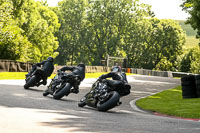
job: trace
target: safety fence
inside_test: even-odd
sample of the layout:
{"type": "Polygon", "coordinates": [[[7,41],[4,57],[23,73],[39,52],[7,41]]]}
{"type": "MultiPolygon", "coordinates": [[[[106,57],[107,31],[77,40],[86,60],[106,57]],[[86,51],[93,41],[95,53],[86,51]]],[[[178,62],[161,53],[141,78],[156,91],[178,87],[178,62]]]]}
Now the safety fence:
{"type": "Polygon", "coordinates": [[[12,60],[2,60],[1,58],[0,63],[0,72],[28,72],[32,67],[32,63],[28,63],[27,61],[27,63],[14,61],[12,60]]]}
{"type": "MultiPolygon", "coordinates": [[[[12,60],[2,60],[1,58],[0,63],[0,72],[27,72],[31,70],[33,63],[30,63],[26,62],[28,63],[14,61],[12,60]]],[[[112,69],[110,67],[102,66],[86,66],[86,73],[104,72],[108,72],[112,69]]],[[[54,73],[59,69],[63,67],[64,66],[55,66],[54,73]]]]}
{"type": "MultiPolygon", "coordinates": [[[[32,67],[33,63],[29,63],[19,62],[11,60],[4,60],[0,59],[0,72],[29,72],[32,67]]],[[[189,75],[189,73],[178,72],[166,71],[157,71],[145,69],[127,68],[123,68],[123,71],[128,73],[132,73],[142,75],[156,76],[167,77],[182,77],[186,75],[189,75]]],[[[86,73],[104,72],[109,72],[111,71],[111,67],[101,66],[86,66],[86,73]]],[[[55,66],[54,74],[56,71],[62,67],[64,66],[55,66]]]]}
{"type": "Polygon", "coordinates": [[[132,73],[142,75],[154,76],[169,77],[183,77],[187,75],[191,75],[191,73],[178,72],[166,71],[159,71],[144,69],[129,68],[128,68],[125,70],[129,73],[132,73]]]}
{"type": "MultiPolygon", "coordinates": [[[[87,73],[91,73],[102,72],[110,72],[111,70],[111,68],[110,67],[102,66],[86,66],[85,72],[87,73]]],[[[55,74],[57,70],[62,68],[64,66],[55,66],[54,72],[55,74]]]]}

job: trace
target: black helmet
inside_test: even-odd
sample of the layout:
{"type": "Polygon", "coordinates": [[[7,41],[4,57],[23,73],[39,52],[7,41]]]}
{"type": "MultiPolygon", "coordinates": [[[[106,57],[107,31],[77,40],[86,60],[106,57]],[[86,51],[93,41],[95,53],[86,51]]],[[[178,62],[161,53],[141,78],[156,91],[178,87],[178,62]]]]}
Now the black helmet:
{"type": "Polygon", "coordinates": [[[54,61],[53,57],[49,56],[47,59],[48,61],[53,62],[54,61]]]}
{"type": "Polygon", "coordinates": [[[115,66],[110,70],[113,72],[121,72],[121,67],[119,66],[115,66]]]}
{"type": "Polygon", "coordinates": [[[85,68],[85,65],[83,63],[79,63],[78,66],[81,67],[85,68]]]}

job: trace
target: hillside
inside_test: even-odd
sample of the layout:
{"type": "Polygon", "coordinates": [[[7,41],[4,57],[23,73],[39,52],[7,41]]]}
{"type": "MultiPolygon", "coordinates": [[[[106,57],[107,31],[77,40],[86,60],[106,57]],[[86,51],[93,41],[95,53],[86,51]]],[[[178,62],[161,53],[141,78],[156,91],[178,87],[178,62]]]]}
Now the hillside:
{"type": "Polygon", "coordinates": [[[191,48],[197,46],[199,42],[198,38],[197,40],[195,36],[196,36],[196,31],[190,26],[192,25],[187,24],[186,25],[184,20],[177,20],[180,25],[184,31],[185,31],[187,36],[186,41],[186,47],[191,48]]]}
{"type": "Polygon", "coordinates": [[[187,36],[196,36],[196,31],[192,28],[190,24],[185,24],[185,21],[183,20],[178,20],[179,23],[183,29],[184,30],[186,31],[187,36]]]}

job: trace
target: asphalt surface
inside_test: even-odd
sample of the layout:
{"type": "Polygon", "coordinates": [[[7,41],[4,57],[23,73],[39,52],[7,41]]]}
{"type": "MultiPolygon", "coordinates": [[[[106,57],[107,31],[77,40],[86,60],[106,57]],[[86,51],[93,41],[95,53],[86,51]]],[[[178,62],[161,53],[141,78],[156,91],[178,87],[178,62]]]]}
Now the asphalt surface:
{"type": "Polygon", "coordinates": [[[157,116],[137,109],[134,104],[134,101],[139,98],[154,94],[163,90],[172,88],[180,84],[180,79],[167,78],[161,77],[145,76],[136,75],[127,77],[132,87],[131,94],[121,99],[122,103],[123,104],[107,112],[100,112],[87,106],[82,108],[78,107],[77,104],[81,97],[88,92],[95,79],[86,79],[81,85],[79,94],[71,94],[67,97],[65,97],[61,100],[56,100],[52,98],[52,96],[43,97],[42,92],[46,87],[42,86],[33,88],[29,90],[24,90],[22,85],[24,81],[4,81],[0,81],[0,131],[3,133],[25,133],[29,132],[33,133],[37,132],[38,133],[64,133],[65,132],[82,133],[131,133],[200,133],[200,122],[179,119],[167,117],[157,116]]]}

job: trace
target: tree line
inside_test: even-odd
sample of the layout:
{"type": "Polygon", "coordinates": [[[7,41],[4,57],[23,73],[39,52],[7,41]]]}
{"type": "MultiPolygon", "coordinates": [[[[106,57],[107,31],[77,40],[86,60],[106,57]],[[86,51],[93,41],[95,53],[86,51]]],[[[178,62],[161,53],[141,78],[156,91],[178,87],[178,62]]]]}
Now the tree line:
{"type": "Polygon", "coordinates": [[[128,62],[128,67],[161,70],[166,70],[179,71],[184,63],[182,59],[188,59],[182,54],[184,53],[183,46],[185,43],[186,34],[178,23],[173,20],[162,20],[155,18],[150,6],[139,2],[139,0],[64,0],[58,3],[58,7],[48,7],[47,3],[31,0],[1,0],[0,5],[0,57],[4,59],[10,59],[22,61],[38,62],[50,56],[56,57],[55,62],[60,65],[69,64],[73,65],[82,62],[88,65],[101,65],[101,60],[105,60],[107,55],[127,58],[128,62]]]}

